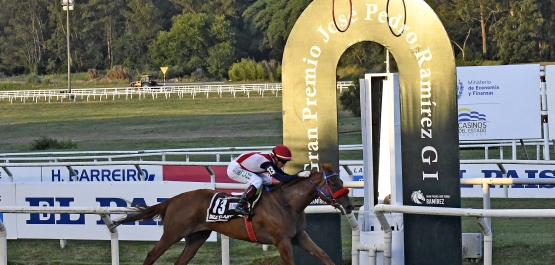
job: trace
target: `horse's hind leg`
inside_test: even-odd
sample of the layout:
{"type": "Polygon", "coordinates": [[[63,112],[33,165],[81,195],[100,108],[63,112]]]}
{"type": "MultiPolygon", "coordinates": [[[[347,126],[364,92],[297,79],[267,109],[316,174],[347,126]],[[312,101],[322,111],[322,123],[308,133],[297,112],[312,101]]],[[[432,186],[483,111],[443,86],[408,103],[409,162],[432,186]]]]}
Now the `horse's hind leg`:
{"type": "Polygon", "coordinates": [[[335,264],[333,262],[325,252],[313,242],[306,232],[303,232],[303,233],[294,238],[293,237],[292,243],[300,247],[307,252],[315,256],[322,261],[327,265],[335,264]]]}
{"type": "Polygon", "coordinates": [[[199,249],[203,244],[209,237],[212,231],[200,231],[192,234],[186,237],[185,238],[186,245],[184,249],[178,259],[176,260],[175,265],[184,265],[188,263],[195,255],[199,249]]]}
{"type": "Polygon", "coordinates": [[[163,233],[163,234],[159,241],[151,251],[149,251],[143,265],[151,265],[171,246],[183,238],[181,237],[167,233],[163,233]]]}

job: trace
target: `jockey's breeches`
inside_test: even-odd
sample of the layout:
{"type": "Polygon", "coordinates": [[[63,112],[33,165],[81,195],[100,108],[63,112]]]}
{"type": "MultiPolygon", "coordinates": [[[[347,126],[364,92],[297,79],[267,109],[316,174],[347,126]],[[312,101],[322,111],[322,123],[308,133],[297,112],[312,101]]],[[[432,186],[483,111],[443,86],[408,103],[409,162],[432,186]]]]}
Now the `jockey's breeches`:
{"type": "Polygon", "coordinates": [[[238,182],[245,183],[255,186],[258,190],[263,184],[268,185],[272,184],[272,178],[268,174],[264,173],[254,173],[244,169],[236,161],[232,161],[227,168],[227,173],[230,178],[238,182]]]}

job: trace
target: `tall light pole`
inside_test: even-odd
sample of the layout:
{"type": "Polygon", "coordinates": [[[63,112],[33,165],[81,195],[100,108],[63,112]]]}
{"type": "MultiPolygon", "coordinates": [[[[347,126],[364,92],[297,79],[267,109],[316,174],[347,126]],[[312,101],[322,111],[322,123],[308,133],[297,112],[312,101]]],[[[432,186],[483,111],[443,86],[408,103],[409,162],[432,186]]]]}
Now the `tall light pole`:
{"type": "Polygon", "coordinates": [[[71,67],[70,46],[70,42],[69,35],[70,37],[69,30],[69,11],[75,10],[74,9],[74,0],[62,0],[63,11],[66,11],[67,16],[66,17],[66,28],[67,48],[67,54],[68,74],[68,93],[71,93],[71,67]]]}

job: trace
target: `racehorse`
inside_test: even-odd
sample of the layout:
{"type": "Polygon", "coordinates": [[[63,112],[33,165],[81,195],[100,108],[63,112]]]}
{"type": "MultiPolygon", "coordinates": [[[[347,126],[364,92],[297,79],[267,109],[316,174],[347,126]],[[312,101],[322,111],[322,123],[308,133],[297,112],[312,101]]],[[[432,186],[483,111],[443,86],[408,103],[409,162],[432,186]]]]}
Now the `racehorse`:
{"type": "Polygon", "coordinates": [[[217,191],[206,189],[200,189],[182,193],[153,206],[132,206],[137,212],[114,222],[114,227],[124,223],[145,220],[151,220],[157,217],[163,221],[163,234],[157,244],[148,254],[143,264],[152,264],[172,245],[184,238],[186,243],[183,251],[174,264],[187,264],[194,256],[213,231],[226,235],[232,238],[264,244],[274,244],[279,252],[284,264],[288,265],[294,264],[292,244],[298,246],[309,253],[313,254],[327,265],[334,264],[327,254],[313,242],[305,231],[306,223],[304,210],[311,202],[319,197],[326,202],[341,210],[343,214],[350,214],[354,208],[348,195],[349,190],[343,187],[343,182],[333,170],[331,164],[325,162],[322,166],[322,171],[312,171],[308,178],[299,178],[289,183],[281,185],[269,190],[263,189],[260,198],[255,206],[253,215],[248,218],[232,218],[225,222],[207,222],[208,209],[217,191]],[[250,218],[251,230],[246,220],[250,218]]]}

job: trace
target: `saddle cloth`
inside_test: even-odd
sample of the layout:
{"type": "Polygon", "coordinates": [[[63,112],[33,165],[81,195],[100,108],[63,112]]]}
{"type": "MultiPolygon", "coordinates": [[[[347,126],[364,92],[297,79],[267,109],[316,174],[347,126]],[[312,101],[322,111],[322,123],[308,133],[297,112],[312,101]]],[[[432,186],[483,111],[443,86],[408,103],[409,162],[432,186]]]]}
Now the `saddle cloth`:
{"type": "MultiPolygon", "coordinates": [[[[224,193],[216,193],[212,198],[210,203],[207,209],[206,220],[208,222],[224,222],[228,221],[233,218],[239,217],[243,217],[243,215],[236,212],[234,212],[240,198],[240,196],[234,196],[224,193]]],[[[260,191],[255,197],[255,201],[253,203],[249,202],[249,206],[252,210],[261,193],[260,191]]]]}

